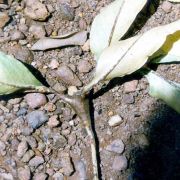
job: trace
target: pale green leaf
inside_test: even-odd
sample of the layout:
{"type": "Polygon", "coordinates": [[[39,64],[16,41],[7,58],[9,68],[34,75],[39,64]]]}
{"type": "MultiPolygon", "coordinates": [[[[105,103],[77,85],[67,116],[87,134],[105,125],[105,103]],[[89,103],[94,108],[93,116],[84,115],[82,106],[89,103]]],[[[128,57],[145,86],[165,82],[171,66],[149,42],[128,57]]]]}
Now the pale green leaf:
{"type": "Polygon", "coordinates": [[[141,11],[145,4],[146,4],[147,0],[116,0],[106,7],[102,9],[99,15],[97,15],[92,24],[90,35],[90,46],[91,50],[95,55],[97,60],[103,50],[111,44],[121,39],[125,34],[128,30],[131,25],[139,12],[141,11]]]}
{"type": "Polygon", "coordinates": [[[149,92],[151,96],[162,100],[168,105],[178,112],[179,114],[180,112],[180,84],[171,82],[164,79],[155,73],[156,72],[150,71],[146,76],[149,82],[150,88],[149,92]]]}
{"type": "Polygon", "coordinates": [[[167,25],[157,27],[150,30],[142,35],[136,36],[123,41],[120,41],[111,45],[111,46],[105,49],[98,60],[94,78],[85,88],[85,91],[90,89],[93,85],[97,84],[100,80],[109,79],[111,79],[115,77],[121,77],[132,73],[136,71],[146,64],[149,57],[153,55],[164,43],[166,41],[166,37],[170,34],[174,33],[180,29],[180,20],[177,21],[167,25]]]}
{"type": "Polygon", "coordinates": [[[158,51],[154,54],[152,55],[154,56],[150,57],[150,62],[153,63],[167,63],[176,62],[180,62],[180,31],[175,32],[177,33],[172,34],[167,37],[166,41],[159,51],[158,51]]]}
{"type": "Polygon", "coordinates": [[[0,52],[0,95],[3,95],[12,93],[18,90],[26,90],[36,88],[42,86],[42,85],[31,73],[21,62],[15,59],[11,56],[4,54],[6,53],[0,52]]]}

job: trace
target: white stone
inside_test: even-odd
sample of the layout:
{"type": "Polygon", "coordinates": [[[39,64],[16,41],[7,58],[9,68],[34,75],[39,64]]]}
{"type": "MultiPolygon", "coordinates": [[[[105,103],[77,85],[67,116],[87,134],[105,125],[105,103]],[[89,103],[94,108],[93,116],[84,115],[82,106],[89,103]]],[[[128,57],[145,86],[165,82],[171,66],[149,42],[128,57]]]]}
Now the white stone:
{"type": "Polygon", "coordinates": [[[115,115],[111,117],[108,122],[109,126],[113,126],[111,127],[116,126],[122,123],[123,121],[123,120],[119,115],[115,115]]]}

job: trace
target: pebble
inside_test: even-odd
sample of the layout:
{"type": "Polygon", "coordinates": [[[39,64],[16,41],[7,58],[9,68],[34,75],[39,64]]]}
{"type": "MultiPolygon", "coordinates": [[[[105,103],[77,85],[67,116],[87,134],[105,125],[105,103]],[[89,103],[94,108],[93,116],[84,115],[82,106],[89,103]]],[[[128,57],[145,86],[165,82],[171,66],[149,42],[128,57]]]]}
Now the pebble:
{"type": "Polygon", "coordinates": [[[33,180],[46,180],[48,176],[46,175],[48,174],[42,173],[38,173],[34,175],[33,180]]]}
{"type": "Polygon", "coordinates": [[[113,169],[113,170],[117,171],[121,171],[127,169],[128,164],[127,159],[124,155],[120,156],[115,156],[112,167],[113,169]]]}
{"type": "Polygon", "coordinates": [[[122,117],[118,115],[115,115],[111,117],[108,122],[109,126],[110,126],[112,127],[117,126],[123,122],[123,121],[122,117]]]}
{"type": "Polygon", "coordinates": [[[46,145],[41,141],[37,143],[39,144],[38,145],[37,149],[42,152],[46,149],[46,145]]]}
{"type": "Polygon", "coordinates": [[[69,96],[73,96],[78,90],[76,86],[69,86],[68,89],[68,94],[69,96]]]}
{"type": "Polygon", "coordinates": [[[34,20],[42,21],[46,20],[49,15],[50,15],[45,5],[43,4],[38,0],[26,0],[26,8],[24,10],[25,15],[34,20]]]}
{"type": "Polygon", "coordinates": [[[69,176],[74,172],[74,170],[73,166],[71,162],[71,159],[68,153],[63,153],[61,159],[62,157],[61,162],[63,169],[63,171],[64,175],[69,176]]]}
{"type": "Polygon", "coordinates": [[[31,63],[33,59],[33,55],[32,52],[30,52],[28,48],[20,46],[18,43],[17,45],[15,45],[11,47],[8,49],[8,53],[11,54],[17,59],[29,64],[31,63]]]}
{"type": "Polygon", "coordinates": [[[2,141],[0,141],[0,151],[4,151],[6,147],[5,143],[2,141]]]}
{"type": "Polygon", "coordinates": [[[106,147],[106,150],[117,153],[121,154],[124,150],[124,146],[125,148],[124,144],[121,139],[116,139],[118,140],[114,140],[111,144],[106,147]]]}
{"type": "Polygon", "coordinates": [[[34,154],[33,150],[28,150],[30,151],[27,151],[24,155],[21,160],[22,160],[22,162],[26,163],[30,161],[30,160],[34,155],[34,154]]]}
{"type": "Polygon", "coordinates": [[[20,167],[18,170],[18,179],[21,180],[30,180],[31,178],[31,174],[30,170],[27,166],[24,168],[20,167]]]}
{"type": "Polygon", "coordinates": [[[26,126],[22,128],[21,131],[22,135],[27,136],[31,135],[33,132],[33,128],[26,126]]]}
{"type": "Polygon", "coordinates": [[[63,136],[59,134],[54,134],[53,137],[53,147],[57,149],[62,148],[64,148],[67,143],[67,141],[64,136],[63,136]]]}
{"type": "Polygon", "coordinates": [[[124,94],[123,99],[122,98],[123,103],[128,104],[133,104],[135,101],[134,96],[131,94],[124,94]]]}
{"type": "Polygon", "coordinates": [[[14,41],[21,40],[25,38],[25,35],[20,31],[16,30],[12,32],[11,36],[11,40],[14,41]]]}
{"type": "Polygon", "coordinates": [[[59,63],[56,59],[52,59],[49,65],[50,68],[53,69],[57,69],[59,67],[59,63]]]}
{"type": "Polygon", "coordinates": [[[3,180],[14,180],[13,176],[11,175],[13,174],[7,173],[0,173],[0,179],[3,180]]]}
{"type": "Polygon", "coordinates": [[[64,180],[64,177],[62,173],[57,172],[52,176],[54,180],[64,180]]]}
{"type": "Polygon", "coordinates": [[[32,136],[28,136],[27,135],[26,140],[32,149],[37,147],[37,143],[36,139],[32,136]]]}
{"type": "Polygon", "coordinates": [[[39,156],[36,156],[29,161],[29,165],[36,168],[40,165],[44,163],[44,161],[43,157],[39,156]]]}
{"type": "Polygon", "coordinates": [[[75,145],[76,141],[77,141],[77,137],[75,133],[73,133],[69,135],[68,138],[68,144],[71,146],[75,145]]]}
{"type": "Polygon", "coordinates": [[[88,73],[92,68],[92,66],[88,61],[82,60],[79,62],[77,67],[79,72],[82,73],[88,73]]]}
{"type": "Polygon", "coordinates": [[[45,37],[46,33],[45,29],[43,25],[35,24],[33,25],[31,25],[29,29],[29,32],[33,35],[35,39],[40,39],[45,37]]]}
{"type": "Polygon", "coordinates": [[[82,83],[79,79],[68,66],[64,65],[63,65],[61,66],[60,66],[56,72],[58,78],[64,82],[65,83],[69,85],[76,86],[82,86],[82,83]]]}
{"type": "Polygon", "coordinates": [[[27,113],[27,109],[25,108],[20,108],[18,112],[17,113],[16,112],[17,116],[22,116],[26,114],[27,113]]]}
{"type": "Polygon", "coordinates": [[[162,5],[162,10],[166,12],[166,13],[170,13],[172,8],[172,4],[170,2],[166,1],[164,1],[162,5]]]}
{"type": "Polygon", "coordinates": [[[58,121],[58,116],[56,115],[54,115],[50,117],[47,124],[48,124],[48,126],[52,128],[57,126],[61,123],[58,121]]]}
{"type": "Polygon", "coordinates": [[[5,150],[6,146],[4,142],[2,141],[0,141],[0,153],[1,155],[5,155],[6,154],[5,150]]]}
{"type": "Polygon", "coordinates": [[[41,126],[41,125],[47,121],[48,121],[48,116],[45,112],[37,110],[36,111],[30,112],[27,116],[28,125],[34,129],[36,129],[41,126]]]}
{"type": "Polygon", "coordinates": [[[46,104],[47,103],[47,99],[45,95],[40,93],[30,93],[25,96],[25,101],[26,99],[28,106],[29,104],[29,107],[33,109],[38,108],[46,104]]]}
{"type": "Polygon", "coordinates": [[[138,80],[131,80],[133,81],[125,82],[124,85],[124,92],[127,93],[136,91],[137,86],[138,84],[138,80]]]}
{"type": "Polygon", "coordinates": [[[10,18],[6,12],[0,12],[0,28],[2,28],[7,24],[10,19],[10,18]]]}
{"type": "Polygon", "coordinates": [[[85,163],[81,160],[80,160],[76,162],[76,166],[75,166],[77,171],[79,172],[79,179],[85,180],[83,179],[88,179],[86,171],[86,167],[85,163]]]}
{"type": "Polygon", "coordinates": [[[52,112],[56,110],[56,104],[55,106],[52,102],[48,102],[44,107],[45,110],[49,112],[52,112]]]}
{"type": "Polygon", "coordinates": [[[81,47],[84,52],[89,52],[90,50],[90,40],[87,40],[83,46],[81,47]]]}
{"type": "Polygon", "coordinates": [[[75,13],[74,8],[73,8],[68,4],[70,3],[63,3],[65,4],[59,3],[61,4],[57,3],[56,10],[58,12],[59,12],[60,17],[64,20],[72,21],[74,19],[75,15],[75,13]]]}
{"type": "Polygon", "coordinates": [[[84,19],[80,19],[79,24],[79,28],[82,30],[86,30],[87,28],[87,24],[85,20],[84,19]]]}
{"type": "Polygon", "coordinates": [[[28,149],[28,143],[25,141],[23,141],[19,143],[17,151],[17,156],[21,158],[22,156],[23,158],[23,156],[26,152],[28,149]]]}

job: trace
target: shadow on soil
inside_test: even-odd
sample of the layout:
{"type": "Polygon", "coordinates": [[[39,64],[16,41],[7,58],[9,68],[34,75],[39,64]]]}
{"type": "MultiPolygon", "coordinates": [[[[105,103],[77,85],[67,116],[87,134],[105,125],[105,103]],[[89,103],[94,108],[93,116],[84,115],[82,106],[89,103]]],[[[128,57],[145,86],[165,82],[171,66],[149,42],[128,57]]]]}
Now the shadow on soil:
{"type": "Polygon", "coordinates": [[[150,126],[148,134],[149,134],[149,141],[150,143],[148,147],[144,149],[137,148],[132,150],[131,155],[135,160],[134,162],[130,162],[130,168],[134,171],[133,175],[128,180],[180,180],[180,116],[174,111],[166,106],[161,106],[156,108],[155,113],[150,116],[149,120],[150,126]]]}

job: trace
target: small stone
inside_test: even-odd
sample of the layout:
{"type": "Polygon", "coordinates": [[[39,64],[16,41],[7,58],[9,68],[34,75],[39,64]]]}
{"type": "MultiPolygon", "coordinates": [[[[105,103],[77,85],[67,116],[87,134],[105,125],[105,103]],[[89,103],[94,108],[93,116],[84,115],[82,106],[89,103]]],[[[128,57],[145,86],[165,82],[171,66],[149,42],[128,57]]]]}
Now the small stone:
{"type": "Polygon", "coordinates": [[[54,180],[64,180],[64,177],[62,173],[57,172],[52,176],[54,180]]]}
{"type": "Polygon", "coordinates": [[[20,167],[18,170],[18,179],[21,180],[30,180],[31,178],[31,174],[30,170],[27,166],[24,168],[20,167]]]}
{"type": "Polygon", "coordinates": [[[33,128],[26,126],[25,127],[21,129],[21,131],[22,135],[27,136],[31,135],[33,132],[33,128]]]}
{"type": "Polygon", "coordinates": [[[24,33],[26,33],[28,30],[28,26],[25,24],[20,24],[18,28],[19,30],[20,31],[24,33]]]}
{"type": "Polygon", "coordinates": [[[83,46],[81,47],[84,52],[86,52],[90,51],[90,40],[87,40],[83,46]]]}
{"type": "Polygon", "coordinates": [[[57,126],[61,123],[58,121],[58,116],[56,115],[54,115],[50,117],[47,124],[48,124],[48,126],[52,128],[57,126]]]}
{"type": "Polygon", "coordinates": [[[60,84],[61,83],[57,83],[53,86],[53,90],[54,89],[58,92],[62,93],[66,91],[66,87],[60,84]]]}
{"type": "Polygon", "coordinates": [[[32,52],[30,52],[28,48],[20,46],[18,43],[17,45],[13,46],[8,49],[8,53],[13,55],[14,57],[15,55],[15,58],[29,64],[31,63],[33,59],[33,55],[32,52]]]}
{"type": "Polygon", "coordinates": [[[6,147],[5,143],[2,141],[0,141],[0,151],[4,151],[6,147]]]}
{"type": "Polygon", "coordinates": [[[128,104],[133,104],[135,101],[134,96],[131,94],[124,94],[123,99],[122,98],[123,103],[128,104]]]}
{"type": "Polygon", "coordinates": [[[73,164],[72,166],[71,159],[68,153],[64,153],[61,158],[62,158],[61,161],[63,169],[63,172],[66,176],[70,176],[74,171],[73,164]]]}
{"type": "Polygon", "coordinates": [[[128,164],[127,159],[126,157],[122,155],[123,156],[117,156],[114,158],[113,165],[112,166],[113,170],[117,171],[121,171],[127,169],[128,164]]]}
{"type": "Polygon", "coordinates": [[[56,110],[56,104],[55,106],[52,102],[48,102],[45,106],[44,109],[49,112],[52,112],[56,110]]]}
{"type": "Polygon", "coordinates": [[[43,4],[38,0],[26,0],[26,8],[24,10],[25,15],[34,20],[42,21],[46,20],[49,15],[49,13],[45,5],[43,4]]]}
{"type": "Polygon", "coordinates": [[[37,143],[36,139],[32,136],[28,136],[27,138],[26,136],[26,140],[32,149],[37,147],[37,143]]]}
{"type": "Polygon", "coordinates": [[[6,12],[0,12],[0,28],[2,28],[7,24],[10,19],[10,18],[6,12]]]}
{"type": "Polygon", "coordinates": [[[86,170],[86,166],[84,162],[81,160],[79,161],[77,161],[75,165],[77,172],[78,170],[79,175],[79,179],[88,179],[86,170]]]}
{"type": "Polygon", "coordinates": [[[45,150],[46,146],[41,140],[38,144],[38,145],[37,149],[42,152],[45,150]]]}
{"type": "Polygon", "coordinates": [[[170,2],[166,1],[164,1],[162,5],[162,10],[166,12],[166,13],[170,13],[172,8],[172,4],[170,2]]]}
{"type": "Polygon", "coordinates": [[[11,40],[14,41],[21,40],[25,38],[25,35],[20,31],[16,30],[12,32],[14,33],[11,34],[11,40]]]}
{"type": "Polygon", "coordinates": [[[43,25],[35,24],[33,25],[31,25],[29,29],[29,32],[33,35],[35,39],[39,39],[44,38],[46,34],[45,29],[43,25]]]}
{"type": "Polygon", "coordinates": [[[87,24],[85,20],[84,19],[80,19],[79,24],[80,29],[82,30],[86,30],[87,28],[87,24]]]}
{"type": "Polygon", "coordinates": [[[26,141],[21,141],[23,142],[19,143],[17,151],[17,156],[21,158],[26,152],[28,149],[28,145],[26,141]]]}
{"type": "Polygon", "coordinates": [[[71,96],[72,96],[78,91],[76,86],[69,86],[68,89],[68,95],[71,96]]]}
{"type": "Polygon", "coordinates": [[[119,116],[119,115],[115,115],[111,117],[108,122],[109,126],[112,126],[113,127],[118,125],[122,123],[123,121],[122,117],[119,116]]]}
{"type": "Polygon", "coordinates": [[[3,180],[14,180],[13,176],[11,175],[13,174],[7,173],[0,173],[0,179],[3,180]]]}
{"type": "Polygon", "coordinates": [[[64,65],[63,65],[59,67],[57,71],[56,70],[57,77],[65,83],[69,85],[78,86],[82,86],[82,83],[79,79],[68,66],[64,65]]]}
{"type": "Polygon", "coordinates": [[[78,67],[77,67],[79,72],[82,73],[87,73],[92,69],[92,65],[87,61],[83,60],[78,63],[78,67]]]}
{"type": "Polygon", "coordinates": [[[36,156],[29,161],[29,165],[35,167],[36,168],[40,165],[44,163],[44,161],[43,157],[39,156],[36,156]]]}
{"type": "Polygon", "coordinates": [[[124,83],[124,92],[127,93],[136,91],[137,86],[138,84],[138,80],[134,80],[124,83]]]}
{"type": "Polygon", "coordinates": [[[34,152],[31,150],[30,150],[26,152],[22,158],[22,162],[26,163],[29,162],[30,159],[34,156],[34,152]]]}
{"type": "Polygon", "coordinates": [[[45,112],[37,110],[37,111],[30,112],[27,116],[27,119],[29,126],[33,128],[33,129],[37,129],[39,127],[44,123],[47,121],[48,121],[48,116],[45,112]]]}
{"type": "Polygon", "coordinates": [[[59,134],[54,134],[53,137],[53,144],[54,148],[59,149],[60,148],[64,148],[67,143],[67,141],[64,136],[63,136],[59,134]]]}
{"type": "Polygon", "coordinates": [[[50,68],[53,69],[57,69],[59,65],[59,63],[56,59],[52,59],[49,65],[50,68]]]}
{"type": "Polygon", "coordinates": [[[56,7],[56,11],[58,11],[60,15],[60,16],[63,20],[67,20],[72,21],[74,19],[75,15],[74,7],[73,9],[69,4],[70,3],[63,3],[65,4],[61,3],[58,3],[56,7]]]}
{"type": "Polygon", "coordinates": [[[123,144],[122,140],[118,139],[116,140],[114,140],[111,144],[106,147],[106,150],[117,153],[121,154],[124,150],[124,142],[123,144]]]}
{"type": "Polygon", "coordinates": [[[46,175],[48,174],[42,173],[38,173],[34,175],[33,180],[46,180],[48,176],[46,175]]]}
{"type": "Polygon", "coordinates": [[[30,107],[31,108],[33,109],[38,108],[46,104],[47,103],[47,99],[45,95],[40,93],[30,93],[25,96],[25,101],[26,99],[27,103],[30,107]]]}
{"type": "Polygon", "coordinates": [[[77,137],[75,133],[73,133],[69,135],[68,140],[68,144],[71,146],[75,145],[76,141],[77,141],[77,137]]]}

